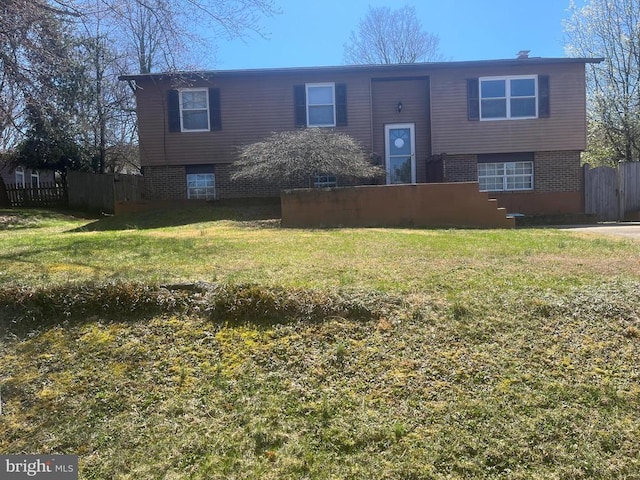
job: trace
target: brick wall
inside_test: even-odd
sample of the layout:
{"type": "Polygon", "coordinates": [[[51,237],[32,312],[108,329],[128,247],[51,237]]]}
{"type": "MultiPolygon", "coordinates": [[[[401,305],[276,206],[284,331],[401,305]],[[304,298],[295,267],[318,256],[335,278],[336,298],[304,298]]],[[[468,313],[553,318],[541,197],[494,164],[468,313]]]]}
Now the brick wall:
{"type": "MultiPolygon", "coordinates": [[[[216,164],[214,168],[215,172],[216,199],[271,197],[278,197],[282,189],[306,188],[310,186],[308,182],[303,183],[285,182],[241,181],[232,181],[231,176],[233,169],[231,164],[216,164]]],[[[145,181],[144,198],[148,200],[179,200],[186,199],[187,192],[186,179],[186,170],[184,166],[146,166],[143,172],[145,181]]],[[[339,179],[338,186],[346,186],[354,183],[344,179],[339,179]]]]}
{"type": "MultiPolygon", "coordinates": [[[[216,199],[237,198],[272,197],[279,197],[281,189],[300,188],[307,188],[308,184],[297,184],[289,182],[270,183],[258,181],[232,181],[230,177],[232,172],[231,164],[216,164],[214,168],[215,172],[216,199]]],[[[185,166],[146,166],[143,171],[144,181],[144,198],[148,200],[182,200],[187,198],[186,171],[185,166]]]]}
{"type": "Polygon", "coordinates": [[[534,160],[535,175],[534,180],[535,186],[535,190],[541,192],[573,192],[582,191],[582,184],[583,180],[582,171],[580,164],[580,151],[553,151],[551,152],[536,152],[534,160]]]}
{"type": "Polygon", "coordinates": [[[179,200],[186,199],[186,170],[184,166],[147,166],[143,168],[144,186],[144,198],[148,200],[179,200]]]}
{"type": "Polygon", "coordinates": [[[444,159],[444,182],[472,182],[477,181],[477,155],[447,155],[444,159]]]}
{"type": "MultiPolygon", "coordinates": [[[[555,151],[553,152],[536,152],[534,158],[535,178],[534,176],[535,192],[582,192],[582,171],[580,167],[580,151],[555,151]]],[[[287,182],[270,183],[259,181],[232,181],[230,177],[232,172],[231,164],[216,164],[215,169],[217,199],[234,198],[271,197],[279,196],[282,189],[305,188],[310,185],[287,182]]],[[[186,199],[186,171],[184,166],[148,166],[144,168],[145,188],[145,198],[149,200],[177,200],[186,199]]],[[[477,155],[449,155],[444,159],[444,182],[477,182],[477,155]]],[[[338,185],[344,186],[351,182],[341,180],[338,185]]]]}
{"type": "Polygon", "coordinates": [[[249,181],[245,180],[239,181],[232,181],[230,177],[233,171],[231,164],[215,164],[216,194],[219,199],[230,198],[276,197],[280,195],[280,190],[287,188],[299,188],[308,187],[308,185],[303,185],[284,182],[275,183],[271,183],[259,181],[249,181]]]}
{"type": "MultiPolygon", "coordinates": [[[[577,192],[582,190],[582,171],[580,165],[580,151],[553,151],[551,152],[535,152],[534,157],[534,190],[540,192],[577,192]]],[[[452,155],[445,158],[444,171],[444,182],[460,182],[477,181],[477,155],[452,155]]]]}

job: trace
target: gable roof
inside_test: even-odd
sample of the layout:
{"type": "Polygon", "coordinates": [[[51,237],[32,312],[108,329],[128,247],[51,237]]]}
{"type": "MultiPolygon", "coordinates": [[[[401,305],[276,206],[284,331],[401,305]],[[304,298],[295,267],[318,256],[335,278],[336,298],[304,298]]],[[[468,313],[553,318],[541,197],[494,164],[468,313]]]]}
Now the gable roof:
{"type": "Polygon", "coordinates": [[[120,75],[119,80],[130,81],[149,79],[154,80],[160,80],[164,78],[186,77],[199,78],[222,77],[243,77],[296,74],[305,73],[366,73],[373,74],[385,72],[392,72],[403,74],[422,72],[426,70],[486,67],[505,67],[529,65],[591,63],[601,63],[605,58],[554,58],[531,57],[527,58],[489,60],[430,62],[406,64],[377,65],[353,65],[331,66],[274,68],[226,70],[179,71],[143,74],[120,75]]]}

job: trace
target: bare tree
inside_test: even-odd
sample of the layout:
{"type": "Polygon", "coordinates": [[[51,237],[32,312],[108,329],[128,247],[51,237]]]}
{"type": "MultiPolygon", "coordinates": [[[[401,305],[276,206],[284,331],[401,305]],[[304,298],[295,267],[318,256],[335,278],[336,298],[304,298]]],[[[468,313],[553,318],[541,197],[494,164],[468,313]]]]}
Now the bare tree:
{"type": "Polygon", "coordinates": [[[295,131],[274,133],[266,139],[241,148],[239,158],[233,165],[238,169],[232,176],[233,181],[243,179],[270,181],[279,183],[288,181],[302,183],[308,182],[311,177],[317,175],[328,175],[355,178],[373,178],[384,174],[383,170],[370,163],[361,145],[351,137],[343,133],[321,128],[309,128],[295,131]]]}
{"type": "Polygon", "coordinates": [[[6,133],[6,129],[21,127],[22,115],[27,96],[31,101],[46,105],[54,95],[55,84],[50,80],[58,76],[59,72],[65,68],[67,51],[64,30],[58,11],[44,0],[3,0],[0,4],[0,136],[6,140],[13,135],[6,133]]]}
{"type": "Polygon", "coordinates": [[[260,21],[262,16],[278,13],[271,0],[0,0],[0,151],[15,148],[29,134],[44,130],[31,124],[37,117],[41,125],[64,122],[68,127],[52,129],[48,134],[74,131],[74,139],[93,160],[94,168],[99,171],[118,170],[123,159],[131,164],[131,153],[135,152],[136,130],[133,96],[127,85],[117,80],[119,75],[132,72],[147,73],[157,70],[174,70],[193,67],[196,62],[213,61],[203,31],[221,37],[238,37],[250,32],[261,34],[260,21]],[[29,103],[39,108],[29,108],[29,103]]]}
{"type": "Polygon", "coordinates": [[[579,7],[572,1],[570,6],[571,18],[565,22],[565,32],[567,36],[566,50],[569,55],[581,57],[603,57],[604,61],[599,64],[590,64],[587,71],[588,101],[588,113],[591,126],[590,132],[598,132],[591,138],[597,138],[607,144],[590,147],[588,152],[596,156],[601,152],[608,155],[613,153],[615,161],[622,160],[629,161],[638,160],[640,153],[640,0],[590,0],[585,6],[579,7]]]}
{"type": "Polygon", "coordinates": [[[160,70],[175,70],[202,66],[202,59],[212,62],[216,39],[242,37],[251,32],[264,36],[260,23],[262,17],[279,13],[272,0],[66,0],[76,2],[89,20],[100,18],[108,37],[118,52],[127,55],[130,63],[130,74],[134,67],[140,74],[160,70]]]}
{"type": "Polygon", "coordinates": [[[396,10],[392,10],[388,7],[370,7],[366,16],[360,21],[358,31],[351,31],[349,43],[344,45],[344,59],[346,64],[399,64],[429,61],[439,61],[443,59],[439,52],[439,36],[424,31],[417,17],[415,7],[407,5],[396,10]]]}

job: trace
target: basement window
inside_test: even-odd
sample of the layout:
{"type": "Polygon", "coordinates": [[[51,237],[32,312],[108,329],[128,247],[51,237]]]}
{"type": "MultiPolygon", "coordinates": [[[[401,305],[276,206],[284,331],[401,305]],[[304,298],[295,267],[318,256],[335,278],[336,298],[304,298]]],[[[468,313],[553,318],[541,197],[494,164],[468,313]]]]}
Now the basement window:
{"type": "Polygon", "coordinates": [[[317,175],[313,177],[313,184],[314,188],[329,188],[338,186],[337,178],[335,176],[325,175],[317,175]]]}
{"type": "Polygon", "coordinates": [[[478,163],[478,179],[480,191],[512,191],[533,190],[533,182],[534,170],[532,161],[522,161],[518,162],[508,162],[478,163]]]}
{"type": "Polygon", "coordinates": [[[213,165],[197,165],[186,167],[187,197],[189,199],[200,200],[215,200],[216,196],[215,187],[215,175],[213,165]]]}

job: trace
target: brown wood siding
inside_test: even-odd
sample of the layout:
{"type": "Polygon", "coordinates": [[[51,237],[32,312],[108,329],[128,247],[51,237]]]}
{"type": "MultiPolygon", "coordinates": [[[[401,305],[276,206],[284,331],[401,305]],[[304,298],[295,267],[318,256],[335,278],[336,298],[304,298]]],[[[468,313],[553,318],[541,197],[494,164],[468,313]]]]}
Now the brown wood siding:
{"type": "Polygon", "coordinates": [[[411,123],[415,124],[415,136],[416,176],[418,182],[426,182],[426,161],[430,155],[429,100],[429,81],[428,77],[413,79],[400,80],[392,79],[377,79],[372,82],[373,114],[373,151],[380,156],[381,160],[384,166],[385,146],[385,125],[392,124],[402,124],[411,123]],[[403,107],[401,113],[397,112],[397,103],[402,101],[403,107]]]}
{"type": "Polygon", "coordinates": [[[584,65],[577,63],[557,64],[525,65],[520,67],[440,69],[431,74],[433,154],[445,153],[449,155],[535,151],[584,150],[586,146],[586,106],[584,65]],[[499,76],[504,75],[550,75],[550,117],[524,120],[468,121],[467,100],[467,79],[488,76],[499,76]]]}
{"type": "Polygon", "coordinates": [[[370,82],[368,77],[357,75],[314,75],[313,76],[295,75],[272,76],[263,78],[225,78],[218,81],[201,81],[189,86],[216,87],[220,89],[222,130],[210,132],[169,132],[167,127],[166,92],[171,86],[167,83],[155,85],[150,82],[139,85],[143,88],[138,94],[138,110],[142,166],[181,164],[228,163],[236,159],[238,147],[260,140],[273,132],[295,130],[293,86],[299,84],[333,82],[347,84],[348,125],[335,129],[349,134],[362,143],[367,152],[371,150],[371,139],[370,82]]]}

